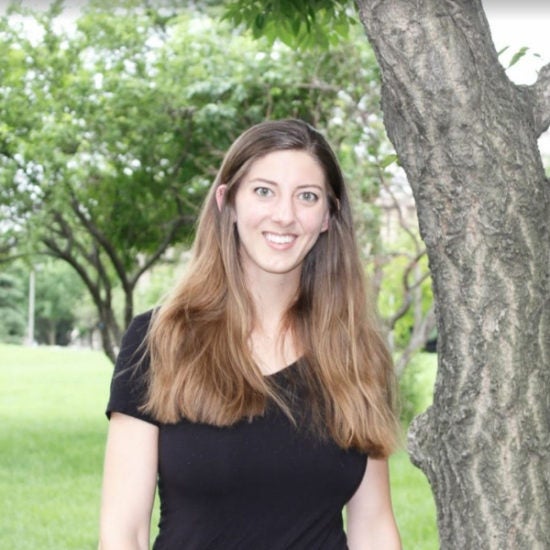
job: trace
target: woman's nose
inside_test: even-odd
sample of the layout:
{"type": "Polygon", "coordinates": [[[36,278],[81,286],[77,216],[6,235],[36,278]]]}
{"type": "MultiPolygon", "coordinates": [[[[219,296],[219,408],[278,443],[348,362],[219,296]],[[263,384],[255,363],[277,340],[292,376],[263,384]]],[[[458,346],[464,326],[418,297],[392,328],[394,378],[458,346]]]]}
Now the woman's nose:
{"type": "Polygon", "coordinates": [[[291,197],[279,197],[274,205],[272,213],[272,219],[276,222],[282,225],[289,225],[294,221],[295,217],[294,204],[291,197]]]}

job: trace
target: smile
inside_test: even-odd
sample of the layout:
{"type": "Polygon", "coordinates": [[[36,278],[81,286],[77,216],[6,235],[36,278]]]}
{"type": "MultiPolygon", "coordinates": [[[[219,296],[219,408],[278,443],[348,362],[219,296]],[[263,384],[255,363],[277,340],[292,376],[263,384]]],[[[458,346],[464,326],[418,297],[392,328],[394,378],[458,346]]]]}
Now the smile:
{"type": "Polygon", "coordinates": [[[296,236],[292,235],[281,235],[270,233],[264,233],[266,240],[275,244],[288,244],[292,242],[296,239],[296,236]]]}

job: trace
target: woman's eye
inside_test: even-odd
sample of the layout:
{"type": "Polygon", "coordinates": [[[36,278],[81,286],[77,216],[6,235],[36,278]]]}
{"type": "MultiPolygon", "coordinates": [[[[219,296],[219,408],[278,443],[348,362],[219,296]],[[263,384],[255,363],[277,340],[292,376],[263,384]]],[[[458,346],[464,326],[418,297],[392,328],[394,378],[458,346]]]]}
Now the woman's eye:
{"type": "Polygon", "coordinates": [[[271,191],[269,188],[265,187],[258,187],[254,189],[255,194],[256,194],[261,197],[267,197],[271,195],[271,191]]]}
{"type": "Polygon", "coordinates": [[[308,202],[316,202],[319,198],[317,194],[311,191],[305,191],[300,194],[300,198],[305,201],[308,202]]]}

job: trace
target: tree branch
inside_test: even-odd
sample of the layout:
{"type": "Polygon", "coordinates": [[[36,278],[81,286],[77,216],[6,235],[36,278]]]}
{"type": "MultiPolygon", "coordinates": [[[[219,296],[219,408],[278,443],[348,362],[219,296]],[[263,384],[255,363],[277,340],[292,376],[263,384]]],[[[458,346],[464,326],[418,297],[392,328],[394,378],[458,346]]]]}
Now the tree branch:
{"type": "MultiPolygon", "coordinates": [[[[107,280],[108,287],[104,289],[106,295],[104,299],[101,295],[101,283],[93,281],[85,267],[75,256],[72,252],[72,246],[63,248],[52,238],[44,237],[42,242],[54,257],[58,258],[68,263],[78,274],[90,293],[97,310],[100,321],[98,327],[100,331],[102,339],[104,352],[114,364],[121,334],[120,329],[113,316],[111,300],[111,289],[107,280]]],[[[98,255],[96,254],[97,265],[95,266],[98,273],[99,279],[104,285],[106,283],[105,274],[98,255]]],[[[94,258],[89,256],[84,256],[84,260],[93,264],[94,258]]]]}
{"type": "Polygon", "coordinates": [[[61,214],[54,210],[53,216],[60,229],[55,232],[66,241],[64,251],[59,244],[52,238],[43,238],[42,241],[50,250],[52,254],[70,264],[77,272],[90,292],[94,301],[98,307],[99,312],[109,310],[112,296],[111,284],[97,248],[97,244],[95,243],[92,251],[87,250],[80,242],[74,239],[74,234],[70,226],[61,214]],[[97,276],[97,282],[94,282],[86,270],[83,264],[77,259],[77,254],[80,254],[81,258],[90,265],[97,276]],[[100,294],[103,289],[104,297],[100,294]],[[77,253],[73,253],[75,248],[77,253]]]}
{"type": "Polygon", "coordinates": [[[178,218],[171,223],[171,227],[166,233],[163,241],[159,245],[154,253],[149,256],[138,271],[130,278],[130,286],[134,287],[139,279],[145,272],[151,268],[153,264],[157,261],[170,245],[176,233],[180,227],[185,224],[185,218],[178,218]]]}
{"type": "Polygon", "coordinates": [[[99,285],[95,284],[88,274],[86,270],[70,252],[68,248],[62,249],[54,239],[47,237],[42,238],[42,242],[50,252],[52,256],[68,263],[78,274],[90,293],[95,304],[97,305],[102,303],[99,285]]]}
{"type": "Polygon", "coordinates": [[[433,305],[424,316],[420,324],[414,326],[409,342],[407,346],[396,361],[395,364],[396,375],[400,377],[413,356],[418,351],[424,346],[429,339],[431,333],[436,326],[436,319],[433,305]]]}
{"type": "Polygon", "coordinates": [[[534,85],[528,87],[531,97],[533,108],[533,116],[535,124],[535,132],[538,137],[549,128],[550,124],[550,63],[542,67],[539,73],[538,78],[534,85]]]}
{"type": "Polygon", "coordinates": [[[420,286],[430,275],[429,271],[423,274],[411,284],[409,282],[409,277],[421,258],[426,254],[426,250],[422,249],[416,256],[411,259],[404,272],[402,277],[403,291],[403,302],[397,311],[389,318],[386,321],[392,330],[394,329],[396,324],[407,312],[413,302],[413,297],[412,292],[420,286]]]}
{"type": "Polygon", "coordinates": [[[109,257],[123,287],[125,291],[128,290],[129,286],[126,271],[121,260],[120,259],[117,252],[113,246],[105,236],[89,218],[85,214],[82,210],[81,206],[71,189],[70,192],[72,197],[70,203],[74,213],[93,238],[103,249],[109,257]]]}

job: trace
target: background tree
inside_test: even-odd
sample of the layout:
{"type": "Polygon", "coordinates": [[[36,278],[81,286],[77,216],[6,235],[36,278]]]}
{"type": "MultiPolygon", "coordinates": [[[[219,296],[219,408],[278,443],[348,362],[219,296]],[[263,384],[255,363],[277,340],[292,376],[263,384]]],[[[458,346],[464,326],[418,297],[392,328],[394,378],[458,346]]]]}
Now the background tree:
{"type": "Polygon", "coordinates": [[[0,341],[10,343],[21,343],[25,336],[26,329],[27,313],[26,309],[27,305],[26,293],[27,287],[27,278],[23,276],[26,272],[21,265],[13,264],[0,264],[0,341]]]}
{"type": "MultiPolygon", "coordinates": [[[[480,0],[421,0],[413,3],[399,0],[355,0],[359,15],[380,64],[385,127],[411,183],[418,209],[421,233],[428,251],[437,308],[439,366],[433,406],[416,420],[410,434],[411,457],[428,476],[436,499],[441,548],[545,548],[550,546],[550,446],[547,439],[550,432],[550,223],[550,186],[544,172],[536,140],[550,124],[550,65],[543,67],[534,86],[517,86],[508,79],[498,59],[480,0]]],[[[344,16],[350,6],[342,0],[308,0],[297,5],[284,0],[270,3],[268,12],[257,2],[235,1],[233,7],[242,7],[256,33],[278,26],[272,21],[283,21],[297,34],[319,28],[317,13],[344,16]]]]}
{"type": "Polygon", "coordinates": [[[389,331],[389,342],[393,350],[396,374],[400,379],[411,360],[417,352],[431,346],[436,339],[435,309],[431,287],[431,280],[425,246],[420,238],[414,201],[409,194],[409,188],[398,178],[388,181],[384,178],[378,201],[384,211],[382,217],[385,221],[381,226],[383,248],[367,263],[377,296],[377,301],[380,313],[389,331]]]}
{"type": "MultiPolygon", "coordinates": [[[[266,40],[258,43],[205,12],[148,5],[130,0],[118,3],[115,11],[111,2],[95,1],[79,21],[75,35],[60,31],[55,24],[62,5],[55,2],[46,13],[23,12],[24,19],[13,13],[2,20],[0,38],[7,53],[0,61],[3,85],[0,89],[0,208],[11,229],[23,237],[27,252],[45,252],[69,264],[80,276],[95,304],[105,352],[113,360],[121,334],[133,315],[135,289],[140,279],[174,244],[189,241],[197,210],[226,148],[241,130],[263,119],[298,116],[329,130],[354,181],[358,198],[370,195],[378,184],[371,161],[386,154],[384,139],[364,122],[372,117],[378,103],[378,86],[364,84],[378,78],[376,63],[368,44],[350,40],[329,51],[302,53],[266,40]],[[29,19],[35,22],[30,36],[24,26],[29,19]],[[117,314],[118,293],[122,294],[121,315],[117,314]]],[[[376,214],[372,212],[369,224],[376,225],[376,214]]]]}
{"type": "Polygon", "coordinates": [[[71,333],[75,330],[78,318],[80,304],[86,290],[78,274],[66,263],[50,259],[35,267],[35,338],[37,342],[52,345],[68,345],[71,341],[71,333]]]}

